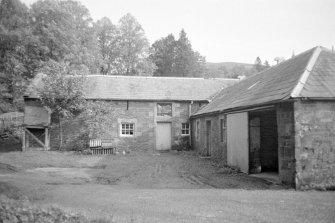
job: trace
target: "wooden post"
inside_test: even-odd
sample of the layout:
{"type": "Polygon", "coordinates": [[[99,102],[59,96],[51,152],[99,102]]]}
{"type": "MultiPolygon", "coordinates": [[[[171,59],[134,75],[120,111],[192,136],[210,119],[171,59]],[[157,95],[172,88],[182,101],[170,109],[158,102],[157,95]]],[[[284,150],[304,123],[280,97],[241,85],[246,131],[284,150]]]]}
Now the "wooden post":
{"type": "Polygon", "coordinates": [[[22,151],[25,151],[26,149],[26,135],[24,129],[22,132],[22,151]]]}
{"type": "Polygon", "coordinates": [[[49,129],[47,128],[45,128],[45,144],[44,148],[45,150],[49,150],[50,148],[50,142],[49,139],[50,141],[49,133],[49,129]]]}
{"type": "Polygon", "coordinates": [[[26,139],[26,144],[25,148],[28,149],[29,149],[29,142],[30,138],[29,140],[29,135],[25,133],[26,139]]]}

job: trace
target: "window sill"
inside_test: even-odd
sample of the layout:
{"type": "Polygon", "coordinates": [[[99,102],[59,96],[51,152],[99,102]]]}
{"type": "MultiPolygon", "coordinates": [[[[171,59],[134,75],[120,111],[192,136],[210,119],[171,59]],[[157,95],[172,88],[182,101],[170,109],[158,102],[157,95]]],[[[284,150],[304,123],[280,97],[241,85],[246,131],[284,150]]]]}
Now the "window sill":
{"type": "Polygon", "coordinates": [[[130,138],[135,137],[135,135],[120,135],[120,137],[130,138]]]}

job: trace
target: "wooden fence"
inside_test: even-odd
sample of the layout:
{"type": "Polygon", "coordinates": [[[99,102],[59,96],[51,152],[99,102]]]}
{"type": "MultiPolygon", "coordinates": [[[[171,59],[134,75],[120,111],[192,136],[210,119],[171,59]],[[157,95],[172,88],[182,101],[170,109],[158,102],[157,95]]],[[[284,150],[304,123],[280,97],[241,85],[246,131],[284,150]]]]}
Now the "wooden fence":
{"type": "Polygon", "coordinates": [[[91,139],[89,145],[92,155],[107,155],[114,154],[116,149],[113,145],[113,140],[111,139],[91,139]]]}

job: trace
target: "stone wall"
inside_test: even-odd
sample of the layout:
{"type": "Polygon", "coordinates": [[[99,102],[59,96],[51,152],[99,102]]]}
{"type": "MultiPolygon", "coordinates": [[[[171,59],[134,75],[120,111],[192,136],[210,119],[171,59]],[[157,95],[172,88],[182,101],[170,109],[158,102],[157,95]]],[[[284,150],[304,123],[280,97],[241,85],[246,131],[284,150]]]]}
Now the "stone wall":
{"type": "Polygon", "coordinates": [[[278,141],[278,148],[279,152],[278,156],[279,162],[279,177],[282,182],[290,185],[294,187],[295,181],[295,140],[294,117],[294,110],[293,103],[288,102],[286,103],[282,103],[278,104],[276,109],[277,111],[277,119],[278,141]]]}
{"type": "MultiPolygon", "coordinates": [[[[83,119],[77,118],[72,119],[69,121],[65,121],[62,123],[63,129],[63,141],[72,148],[81,143],[72,143],[73,139],[77,139],[86,138],[87,143],[89,137],[105,139],[113,139],[115,146],[120,149],[125,150],[154,151],[156,147],[156,130],[157,122],[170,122],[172,125],[172,135],[171,142],[172,146],[181,134],[181,124],[189,122],[189,115],[190,103],[186,102],[167,102],[172,104],[172,117],[163,117],[157,116],[157,102],[133,101],[107,101],[106,104],[110,106],[111,110],[106,119],[100,125],[103,130],[98,136],[88,132],[83,119]],[[121,123],[124,122],[135,123],[134,136],[122,137],[120,133],[121,123]]],[[[57,125],[54,126],[51,131],[51,148],[58,148],[59,136],[59,130],[57,125]]],[[[188,138],[190,136],[183,136],[188,138]]]]}
{"type": "Polygon", "coordinates": [[[221,126],[220,122],[221,118],[225,124],[225,115],[221,114],[216,115],[209,115],[192,119],[192,148],[197,151],[202,155],[206,156],[207,152],[207,147],[206,143],[207,131],[206,122],[211,120],[211,157],[216,158],[221,158],[225,163],[227,159],[226,136],[226,129],[223,130],[223,137],[221,141],[221,126]],[[199,125],[199,133],[197,133],[197,125],[199,125]]]}
{"type": "Polygon", "coordinates": [[[299,101],[294,104],[295,112],[294,114],[296,123],[295,128],[296,133],[295,142],[296,149],[295,152],[295,156],[297,165],[296,170],[296,185],[297,189],[307,189],[311,188],[324,189],[335,189],[335,101],[299,101]]]}

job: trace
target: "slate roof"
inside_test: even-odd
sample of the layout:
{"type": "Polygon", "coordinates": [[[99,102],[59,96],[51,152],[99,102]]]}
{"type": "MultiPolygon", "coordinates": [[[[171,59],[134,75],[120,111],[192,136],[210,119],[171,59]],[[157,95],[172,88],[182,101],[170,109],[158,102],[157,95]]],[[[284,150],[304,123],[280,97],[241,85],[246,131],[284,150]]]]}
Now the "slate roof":
{"type": "Polygon", "coordinates": [[[227,88],[218,93],[209,104],[194,114],[194,116],[204,114],[222,111],[228,111],[234,109],[241,109],[264,104],[282,101],[294,98],[330,98],[335,99],[335,53],[323,47],[315,47],[277,65],[259,73],[253,75],[246,79],[241,81],[235,85],[227,88]]]}
{"type": "MultiPolygon", "coordinates": [[[[194,100],[195,101],[206,101],[211,99],[213,95],[221,90],[238,82],[238,79],[212,78],[208,79],[202,78],[189,78],[167,77],[154,77],[132,76],[117,76],[95,75],[89,75],[86,80],[84,90],[86,99],[123,100],[140,100],[161,101],[165,100],[188,101],[194,100]]],[[[41,78],[37,76],[33,82],[32,82],[25,95],[31,98],[37,98],[35,87],[41,85],[41,78]]]]}

